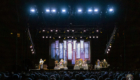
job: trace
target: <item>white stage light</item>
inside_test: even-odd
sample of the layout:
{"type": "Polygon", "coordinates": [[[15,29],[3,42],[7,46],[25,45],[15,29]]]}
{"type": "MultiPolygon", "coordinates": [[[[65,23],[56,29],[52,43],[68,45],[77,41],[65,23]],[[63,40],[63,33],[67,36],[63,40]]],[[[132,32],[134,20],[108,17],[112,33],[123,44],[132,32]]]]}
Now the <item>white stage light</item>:
{"type": "Polygon", "coordinates": [[[34,54],[34,52],[31,53],[34,54]]]}
{"type": "Polygon", "coordinates": [[[48,9],[46,9],[46,12],[50,12],[50,10],[48,9]]]}
{"type": "Polygon", "coordinates": [[[58,37],[61,38],[61,36],[58,37]]]}
{"type": "Polygon", "coordinates": [[[70,38],[75,38],[73,36],[70,38]]]}
{"type": "Polygon", "coordinates": [[[31,12],[35,12],[35,9],[31,9],[31,12]]]}
{"type": "Polygon", "coordinates": [[[30,50],[33,51],[33,49],[30,50]]]}
{"type": "Polygon", "coordinates": [[[82,38],[82,36],[79,37],[82,38]]]}
{"type": "Polygon", "coordinates": [[[107,50],[110,51],[110,49],[107,50]]]}
{"type": "Polygon", "coordinates": [[[80,9],[78,9],[78,12],[82,12],[82,10],[80,9]]]}
{"type": "Polygon", "coordinates": [[[92,12],[92,9],[89,9],[88,12],[92,12]]]}
{"type": "Polygon", "coordinates": [[[91,38],[91,36],[88,37],[91,38]]]}
{"type": "Polygon", "coordinates": [[[48,38],[48,36],[45,37],[48,38]]]}
{"type": "Polygon", "coordinates": [[[53,30],[49,30],[52,32],[53,32],[53,30]]]}
{"type": "Polygon", "coordinates": [[[62,12],[66,12],[65,8],[64,10],[63,8],[62,12]]]}
{"type": "Polygon", "coordinates": [[[66,31],[69,32],[69,30],[66,31]]]}
{"type": "Polygon", "coordinates": [[[108,50],[107,53],[109,53],[108,50]]]}
{"type": "Polygon", "coordinates": [[[98,38],[98,36],[95,37],[98,38]]]}
{"type": "Polygon", "coordinates": [[[51,37],[52,36],[48,37],[51,38],[51,37]]]}
{"type": "Polygon", "coordinates": [[[94,12],[98,12],[98,9],[94,9],[94,12]]]}
{"type": "Polygon", "coordinates": [[[99,32],[99,30],[96,30],[96,32],[99,32]]]}
{"type": "Polygon", "coordinates": [[[42,32],[45,32],[45,30],[42,30],[42,32]]]}
{"type": "Polygon", "coordinates": [[[55,31],[58,32],[58,30],[55,31]]]}
{"type": "Polygon", "coordinates": [[[108,10],[111,12],[114,10],[111,8],[108,10]]]}
{"type": "Polygon", "coordinates": [[[29,47],[32,48],[32,46],[29,47]]]}
{"type": "Polygon", "coordinates": [[[74,32],[74,30],[71,31],[74,32]]]}
{"type": "Polygon", "coordinates": [[[83,31],[86,32],[86,30],[83,31]]]}
{"type": "Polygon", "coordinates": [[[56,12],[55,8],[54,10],[53,8],[52,12],[56,12]]]}
{"type": "Polygon", "coordinates": [[[95,38],[95,36],[92,37],[95,38]]]}
{"type": "Polygon", "coordinates": [[[44,38],[44,36],[41,37],[44,38]]]}
{"type": "Polygon", "coordinates": [[[110,46],[109,46],[110,48],[112,47],[110,46]]]}
{"type": "Polygon", "coordinates": [[[69,36],[66,37],[69,38],[69,36]]]}

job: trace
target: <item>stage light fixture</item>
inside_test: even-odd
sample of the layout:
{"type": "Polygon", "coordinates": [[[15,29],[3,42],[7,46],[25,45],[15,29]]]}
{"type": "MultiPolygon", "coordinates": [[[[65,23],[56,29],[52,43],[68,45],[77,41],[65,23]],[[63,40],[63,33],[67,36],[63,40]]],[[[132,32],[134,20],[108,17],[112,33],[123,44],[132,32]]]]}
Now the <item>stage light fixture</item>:
{"type": "Polygon", "coordinates": [[[56,12],[55,8],[54,10],[53,8],[52,12],[56,12]]]}
{"type": "Polygon", "coordinates": [[[52,36],[48,37],[51,38],[51,37],[52,36]]]}
{"type": "Polygon", "coordinates": [[[95,36],[92,37],[95,38],[95,36]]]}
{"type": "Polygon", "coordinates": [[[96,32],[99,32],[99,30],[96,30],[96,32]]]}
{"type": "Polygon", "coordinates": [[[44,38],[44,36],[41,37],[44,38]]]}
{"type": "Polygon", "coordinates": [[[69,30],[66,31],[69,32],[69,30]]]}
{"type": "Polygon", "coordinates": [[[48,38],[48,36],[45,37],[48,38]]]}
{"type": "Polygon", "coordinates": [[[110,49],[107,50],[110,51],[110,49]]]}
{"type": "Polygon", "coordinates": [[[70,38],[75,38],[73,36],[70,38]]]}
{"type": "Polygon", "coordinates": [[[13,34],[11,31],[11,36],[13,34]]]}
{"type": "Polygon", "coordinates": [[[74,30],[71,31],[74,32],[74,30]]]}
{"type": "Polygon", "coordinates": [[[69,38],[69,36],[66,37],[69,38]]]}
{"type": "Polygon", "coordinates": [[[67,11],[65,10],[64,8],[62,11],[63,13],[67,11]]]}
{"type": "Polygon", "coordinates": [[[94,12],[98,12],[98,9],[94,9],[94,12]]]}
{"type": "Polygon", "coordinates": [[[113,12],[113,9],[111,8],[108,10],[111,12],[113,12]]]}
{"type": "Polygon", "coordinates": [[[88,37],[91,38],[91,36],[88,37]]]}
{"type": "Polygon", "coordinates": [[[86,30],[82,31],[85,32],[86,32],[86,30]]]}
{"type": "Polygon", "coordinates": [[[61,36],[58,37],[61,38],[61,36]]]}
{"type": "Polygon", "coordinates": [[[111,48],[111,46],[108,47],[111,48]]]}
{"type": "Polygon", "coordinates": [[[34,54],[34,52],[31,53],[34,54]]]}
{"type": "Polygon", "coordinates": [[[92,9],[89,9],[88,12],[92,12],[92,9]]]}
{"type": "Polygon", "coordinates": [[[78,9],[78,12],[82,12],[82,10],[80,9],[78,9]]]}
{"type": "Polygon", "coordinates": [[[32,46],[29,47],[32,48],[32,46]]]}
{"type": "Polygon", "coordinates": [[[35,12],[35,9],[32,9],[29,11],[34,12],[35,12]]]}
{"type": "Polygon", "coordinates": [[[79,37],[82,38],[82,36],[79,37]]]}
{"type": "Polygon", "coordinates": [[[53,32],[53,30],[49,30],[52,32],[53,32]]]}
{"type": "Polygon", "coordinates": [[[30,50],[33,51],[33,49],[30,50]]]}
{"type": "Polygon", "coordinates": [[[95,37],[98,38],[98,36],[95,37]]]}
{"type": "Polygon", "coordinates": [[[107,53],[109,53],[108,50],[107,53]]]}
{"type": "Polygon", "coordinates": [[[55,31],[58,32],[58,30],[55,31]]]}
{"type": "Polygon", "coordinates": [[[46,9],[46,12],[50,12],[50,10],[48,9],[46,9]]]}
{"type": "Polygon", "coordinates": [[[42,32],[45,32],[45,30],[42,30],[42,32]]]}

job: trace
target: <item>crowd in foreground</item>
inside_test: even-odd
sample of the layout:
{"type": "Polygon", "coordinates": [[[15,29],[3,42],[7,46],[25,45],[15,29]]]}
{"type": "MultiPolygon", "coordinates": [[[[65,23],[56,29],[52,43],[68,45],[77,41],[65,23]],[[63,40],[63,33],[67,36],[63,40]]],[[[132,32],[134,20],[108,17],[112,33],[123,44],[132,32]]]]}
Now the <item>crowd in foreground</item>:
{"type": "Polygon", "coordinates": [[[32,71],[28,72],[23,72],[19,73],[9,72],[1,72],[0,75],[0,80],[126,80],[126,76],[129,74],[132,74],[133,76],[133,80],[140,80],[140,73],[136,71],[137,72],[123,71],[124,72],[116,71],[117,72],[109,71],[32,71]]]}

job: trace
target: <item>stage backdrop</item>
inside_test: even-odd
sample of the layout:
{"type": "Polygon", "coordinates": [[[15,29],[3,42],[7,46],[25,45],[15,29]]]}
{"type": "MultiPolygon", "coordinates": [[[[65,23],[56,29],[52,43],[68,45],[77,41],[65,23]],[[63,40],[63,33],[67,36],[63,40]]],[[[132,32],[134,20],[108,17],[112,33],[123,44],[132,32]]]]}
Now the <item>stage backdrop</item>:
{"type": "MultiPolygon", "coordinates": [[[[60,62],[60,59],[64,59],[64,61],[66,60],[72,62],[70,63],[74,65],[75,64],[75,60],[79,59],[88,60],[89,63],[90,61],[90,54],[91,56],[90,51],[90,41],[79,40],[75,40],[69,39],[67,40],[54,40],[52,41],[51,39],[50,44],[50,52],[49,50],[50,58],[51,60],[49,61],[55,60],[59,60],[60,62]]],[[[53,63],[55,62],[53,62],[51,62],[53,63]]]]}

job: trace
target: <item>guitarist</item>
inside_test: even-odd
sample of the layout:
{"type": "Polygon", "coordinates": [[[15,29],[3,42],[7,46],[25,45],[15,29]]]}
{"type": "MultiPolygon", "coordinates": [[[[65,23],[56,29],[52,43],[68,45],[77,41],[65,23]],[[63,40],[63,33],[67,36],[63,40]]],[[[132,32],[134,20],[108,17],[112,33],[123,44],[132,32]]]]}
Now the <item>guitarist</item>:
{"type": "Polygon", "coordinates": [[[43,61],[41,58],[39,62],[40,68],[41,69],[43,69],[43,67],[44,61],[47,61],[45,60],[43,61]]]}

